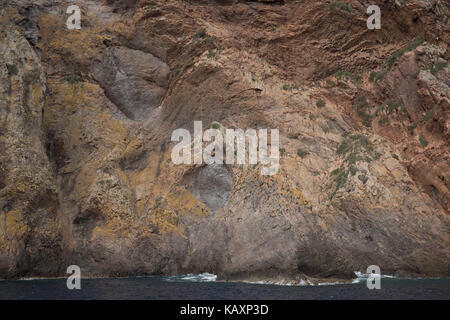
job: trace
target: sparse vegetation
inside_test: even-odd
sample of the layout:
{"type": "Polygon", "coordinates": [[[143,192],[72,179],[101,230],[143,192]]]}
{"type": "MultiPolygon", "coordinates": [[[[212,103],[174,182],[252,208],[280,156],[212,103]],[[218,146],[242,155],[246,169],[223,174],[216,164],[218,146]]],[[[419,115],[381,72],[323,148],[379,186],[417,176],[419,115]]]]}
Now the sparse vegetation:
{"type": "Polygon", "coordinates": [[[214,129],[219,129],[220,127],[221,126],[217,123],[215,122],[211,124],[211,127],[214,129]]]}
{"type": "Polygon", "coordinates": [[[346,81],[349,80],[356,84],[360,83],[362,80],[362,76],[345,70],[340,70],[335,74],[336,78],[340,80],[343,79],[346,81]]]}
{"type": "Polygon", "coordinates": [[[304,158],[310,153],[300,148],[297,151],[297,155],[302,158],[304,158]]]}
{"type": "Polygon", "coordinates": [[[205,29],[203,29],[199,30],[195,35],[194,38],[199,39],[203,39],[207,37],[207,34],[205,29]]]}
{"type": "Polygon", "coordinates": [[[419,142],[421,145],[421,146],[425,148],[428,144],[428,141],[421,135],[419,135],[418,138],[419,142]]]}
{"type": "Polygon", "coordinates": [[[335,87],[336,85],[337,84],[333,81],[329,79],[325,82],[331,87],[335,87]]]}
{"type": "Polygon", "coordinates": [[[402,102],[401,100],[393,101],[389,100],[385,102],[386,107],[387,105],[387,110],[388,114],[392,114],[393,111],[398,109],[402,104],[402,102]]]}
{"type": "Polygon", "coordinates": [[[350,172],[343,167],[341,167],[331,172],[331,176],[332,174],[334,176],[333,180],[335,183],[336,187],[330,198],[332,199],[335,195],[338,190],[344,186],[347,181],[349,173],[350,172]]]}
{"type": "Polygon", "coordinates": [[[83,80],[81,76],[77,75],[70,75],[72,76],[67,76],[62,79],[61,78],[61,82],[67,82],[71,84],[74,84],[79,82],[83,82],[83,80]]]}
{"type": "Polygon", "coordinates": [[[375,71],[370,72],[369,79],[369,81],[377,83],[376,82],[383,79],[387,73],[387,71],[385,70],[383,70],[379,72],[373,72],[375,71]]]}
{"type": "Polygon", "coordinates": [[[146,10],[153,10],[158,8],[158,6],[156,5],[147,5],[143,8],[146,10]]]}
{"type": "Polygon", "coordinates": [[[387,116],[383,116],[379,119],[378,123],[381,125],[385,125],[389,124],[389,118],[387,116]]]}
{"type": "Polygon", "coordinates": [[[445,68],[447,64],[447,62],[437,62],[436,65],[435,63],[431,69],[431,73],[436,76],[437,73],[441,70],[445,68]]]}
{"type": "Polygon", "coordinates": [[[350,173],[353,177],[358,171],[356,164],[358,161],[371,162],[372,158],[368,156],[370,155],[377,160],[381,155],[380,153],[376,152],[372,144],[367,137],[361,134],[354,134],[356,135],[347,136],[341,143],[336,153],[341,156],[345,156],[344,162],[341,167],[331,172],[331,175],[334,176],[333,181],[335,186],[334,190],[330,196],[330,200],[334,197],[338,190],[344,186],[350,173]]]}
{"type": "Polygon", "coordinates": [[[211,36],[207,34],[207,33],[204,29],[200,29],[194,36],[194,39],[199,40],[201,40],[201,43],[204,44],[212,43],[216,41],[217,39],[215,36],[211,36]]]}
{"type": "Polygon", "coordinates": [[[207,55],[207,57],[211,59],[215,59],[217,55],[217,53],[213,50],[209,49],[207,55]]]}
{"type": "Polygon", "coordinates": [[[11,75],[17,75],[18,73],[18,69],[16,65],[12,64],[6,64],[6,66],[8,70],[8,74],[11,75]]]}
{"type": "Polygon", "coordinates": [[[405,47],[395,52],[392,56],[388,58],[387,63],[388,67],[390,68],[395,64],[396,60],[402,56],[405,53],[409,51],[413,50],[419,46],[424,42],[424,39],[423,39],[419,37],[415,39],[411,42],[405,47]]]}
{"type": "Polygon", "coordinates": [[[364,96],[358,95],[360,96],[357,96],[353,104],[353,107],[356,111],[358,116],[362,119],[363,124],[367,127],[371,127],[373,118],[377,115],[372,115],[369,110],[372,108],[370,107],[368,103],[366,97],[364,96]]]}
{"type": "Polygon", "coordinates": [[[372,144],[367,137],[361,134],[355,134],[343,140],[337,150],[338,155],[354,154],[361,153],[370,153],[370,154],[374,153],[374,149],[372,144]]]}
{"type": "Polygon", "coordinates": [[[397,154],[392,154],[392,157],[397,160],[399,160],[399,158],[397,154]]]}
{"type": "Polygon", "coordinates": [[[336,8],[343,11],[351,13],[353,12],[353,8],[352,8],[351,4],[345,3],[338,1],[334,1],[330,3],[329,8],[332,10],[336,9],[336,8]]]}
{"type": "Polygon", "coordinates": [[[31,110],[27,103],[26,104],[24,101],[23,106],[24,109],[27,114],[31,114],[31,110]]]}
{"type": "Polygon", "coordinates": [[[400,111],[401,109],[402,114],[405,115],[411,122],[411,117],[406,108],[404,105],[402,105],[400,111]]]}
{"type": "Polygon", "coordinates": [[[390,115],[396,110],[400,107],[403,114],[405,114],[410,120],[410,117],[405,108],[401,100],[394,101],[390,100],[386,100],[376,111],[374,114],[365,115],[361,112],[359,112],[359,113],[361,117],[366,116],[367,121],[372,120],[378,116],[380,112],[385,112],[385,116],[384,114],[379,120],[379,124],[383,125],[389,123],[389,120],[388,115],[390,115]]]}
{"type": "Polygon", "coordinates": [[[298,90],[299,88],[297,84],[284,84],[282,87],[282,89],[286,91],[289,90],[298,90]]]}
{"type": "Polygon", "coordinates": [[[436,104],[433,108],[427,111],[423,119],[427,122],[428,121],[433,118],[435,113],[439,108],[438,104],[437,106],[436,104]]]}
{"type": "Polygon", "coordinates": [[[320,99],[316,102],[316,106],[319,108],[321,108],[325,107],[326,104],[325,101],[324,101],[320,99]]]}
{"type": "Polygon", "coordinates": [[[413,123],[407,127],[408,131],[412,134],[413,133],[415,128],[417,127],[417,123],[415,122],[413,123]]]}
{"type": "Polygon", "coordinates": [[[363,184],[366,184],[368,180],[368,177],[365,175],[359,175],[358,178],[363,184]]]}
{"type": "Polygon", "coordinates": [[[159,196],[155,198],[155,202],[154,209],[155,209],[159,208],[162,204],[163,197],[161,196],[159,196]]]}

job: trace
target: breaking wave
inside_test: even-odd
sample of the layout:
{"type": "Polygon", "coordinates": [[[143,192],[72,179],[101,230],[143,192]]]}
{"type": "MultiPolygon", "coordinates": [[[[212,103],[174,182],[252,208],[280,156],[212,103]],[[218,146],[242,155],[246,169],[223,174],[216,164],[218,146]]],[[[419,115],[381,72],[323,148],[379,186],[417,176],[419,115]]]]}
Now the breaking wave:
{"type": "Polygon", "coordinates": [[[208,273],[204,273],[200,274],[190,274],[179,276],[175,276],[167,277],[163,280],[171,282],[177,281],[181,281],[202,282],[212,282],[216,281],[217,277],[216,275],[208,273]]]}
{"type": "MultiPolygon", "coordinates": [[[[360,271],[356,271],[354,272],[357,277],[354,281],[353,279],[353,283],[358,283],[364,281],[365,281],[369,278],[370,274],[364,273],[358,272],[360,271]]],[[[380,278],[395,278],[394,276],[388,275],[380,275],[380,278]]]]}
{"type": "MultiPolygon", "coordinates": [[[[252,284],[272,285],[287,286],[327,286],[331,285],[354,284],[365,282],[369,278],[369,274],[362,273],[358,271],[354,271],[356,278],[352,280],[347,280],[328,282],[324,281],[324,279],[318,280],[317,279],[313,280],[305,279],[297,280],[285,279],[269,280],[248,281],[244,280],[240,281],[232,281],[237,282],[252,284]]],[[[208,273],[203,273],[201,274],[191,274],[176,276],[164,277],[164,281],[173,282],[181,281],[196,282],[217,282],[217,275],[212,274],[208,273]]],[[[388,275],[381,275],[381,278],[395,278],[394,276],[388,275]]]]}

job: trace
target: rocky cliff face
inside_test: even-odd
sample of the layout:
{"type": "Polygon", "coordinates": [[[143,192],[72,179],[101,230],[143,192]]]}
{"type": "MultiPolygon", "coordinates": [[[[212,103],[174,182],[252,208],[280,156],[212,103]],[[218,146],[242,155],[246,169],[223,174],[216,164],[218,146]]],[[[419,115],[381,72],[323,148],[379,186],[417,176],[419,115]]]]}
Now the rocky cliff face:
{"type": "Polygon", "coordinates": [[[68,265],[79,264],[84,276],[112,276],[211,272],[223,279],[262,279],[347,278],[375,263],[386,274],[421,276],[449,276],[449,128],[450,92],[448,3],[444,1],[379,1],[382,13],[382,30],[367,30],[366,23],[368,1],[132,1],[77,1],[82,13],[81,30],[66,29],[68,1],[6,1],[0,10],[0,278],[63,275],[68,265]],[[220,128],[269,128],[280,129],[281,155],[279,173],[272,176],[262,176],[258,165],[175,165],[171,160],[171,132],[179,127],[193,130],[193,120],[202,120],[205,126],[213,123],[220,128]]]}

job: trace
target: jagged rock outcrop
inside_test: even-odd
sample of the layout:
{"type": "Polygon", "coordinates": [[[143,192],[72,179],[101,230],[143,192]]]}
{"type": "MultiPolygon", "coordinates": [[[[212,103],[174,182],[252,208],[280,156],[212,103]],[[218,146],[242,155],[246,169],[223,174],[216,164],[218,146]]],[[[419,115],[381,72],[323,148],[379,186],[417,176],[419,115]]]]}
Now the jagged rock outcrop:
{"type": "Polygon", "coordinates": [[[10,278],[35,275],[51,276],[62,275],[69,264],[79,264],[85,276],[106,276],[211,272],[223,279],[262,279],[347,278],[375,263],[386,274],[421,276],[449,276],[449,128],[448,5],[443,1],[385,1],[380,5],[383,13],[382,30],[367,30],[365,22],[367,1],[351,1],[338,5],[323,1],[108,1],[78,1],[83,13],[81,30],[65,29],[67,1],[13,1],[3,10],[0,43],[1,122],[0,191],[0,278],[10,278]],[[281,156],[279,174],[262,177],[259,165],[175,165],[171,160],[171,133],[179,127],[193,131],[194,119],[219,128],[272,128],[280,130],[281,156]]]}

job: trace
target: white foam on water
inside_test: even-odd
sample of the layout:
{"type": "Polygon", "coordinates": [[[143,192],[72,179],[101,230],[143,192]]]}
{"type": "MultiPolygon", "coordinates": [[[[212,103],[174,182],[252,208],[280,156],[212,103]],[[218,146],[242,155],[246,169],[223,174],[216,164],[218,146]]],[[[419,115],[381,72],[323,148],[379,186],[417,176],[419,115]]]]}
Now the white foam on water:
{"type": "Polygon", "coordinates": [[[179,276],[166,277],[165,281],[182,281],[203,282],[214,282],[217,280],[217,276],[213,274],[207,273],[204,273],[200,274],[190,274],[179,276]]]}
{"type": "MultiPolygon", "coordinates": [[[[279,280],[270,280],[248,281],[236,281],[238,282],[252,284],[270,285],[289,286],[326,286],[333,285],[352,284],[356,284],[367,280],[370,275],[355,271],[356,279],[354,279],[350,282],[346,281],[326,282],[319,282],[315,283],[307,279],[301,279],[300,281],[286,280],[283,279],[279,280]]],[[[176,276],[165,277],[164,281],[174,282],[177,281],[204,282],[213,282],[217,281],[217,275],[212,274],[208,273],[203,273],[201,274],[191,274],[176,276]]],[[[381,275],[381,278],[395,278],[394,276],[390,275],[381,275]]]]}
{"type": "Polygon", "coordinates": [[[321,283],[318,283],[318,286],[325,286],[332,285],[345,284],[349,284],[346,282],[325,282],[321,283]]]}
{"type": "Polygon", "coordinates": [[[44,280],[52,280],[67,279],[64,277],[29,277],[25,278],[21,278],[16,281],[27,281],[44,280]]]}
{"type": "MultiPolygon", "coordinates": [[[[307,280],[301,279],[300,281],[284,280],[273,281],[273,280],[250,281],[242,281],[243,283],[256,284],[272,285],[289,286],[319,286],[334,285],[345,284],[349,284],[349,282],[321,282],[315,283],[309,280],[307,280]]],[[[354,283],[358,283],[356,282],[351,282],[354,283]]]]}
{"type": "MultiPolygon", "coordinates": [[[[261,280],[259,281],[239,281],[239,282],[251,284],[256,284],[271,285],[290,286],[299,285],[303,285],[303,284],[297,284],[291,281],[287,280],[272,281],[268,280],[261,280]]],[[[303,279],[302,282],[304,282],[303,279]]]]}
{"type": "MultiPolygon", "coordinates": [[[[353,283],[358,283],[362,281],[366,281],[370,276],[370,274],[362,273],[358,271],[354,271],[354,272],[357,277],[357,279],[353,280],[352,284],[353,283]]],[[[389,275],[380,275],[380,278],[396,278],[395,276],[389,275]]]]}

